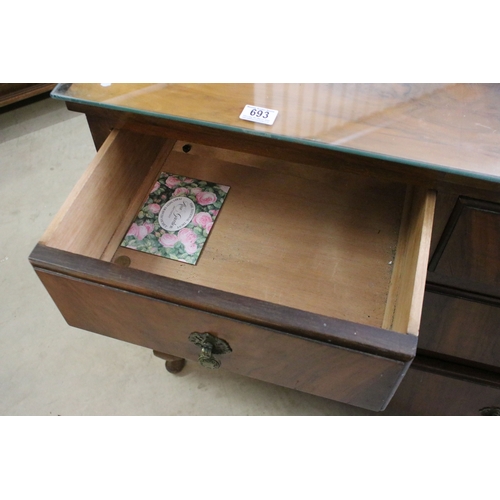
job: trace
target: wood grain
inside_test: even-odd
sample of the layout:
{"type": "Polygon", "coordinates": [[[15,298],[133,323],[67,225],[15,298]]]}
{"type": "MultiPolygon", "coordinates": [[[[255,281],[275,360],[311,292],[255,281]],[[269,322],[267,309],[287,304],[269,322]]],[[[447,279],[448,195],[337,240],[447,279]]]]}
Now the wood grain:
{"type": "Polygon", "coordinates": [[[131,259],[131,267],[164,276],[294,308],[374,326],[381,326],[392,270],[391,262],[395,252],[405,192],[405,186],[371,180],[361,183],[358,178],[338,174],[311,182],[296,177],[224,162],[214,159],[173,151],[162,170],[168,172],[224,184],[231,188],[197,265],[193,266],[120,247],[113,258],[125,255],[131,259]]]}
{"type": "Polygon", "coordinates": [[[362,353],[299,337],[183,307],[105,286],[101,286],[45,272],[38,270],[38,275],[70,325],[143,346],[161,352],[167,352],[179,357],[197,361],[200,349],[188,340],[189,334],[195,331],[212,333],[228,342],[232,349],[231,353],[220,356],[222,368],[250,377],[377,411],[384,409],[408,367],[408,363],[362,353]]]}
{"type": "Polygon", "coordinates": [[[417,338],[412,335],[402,335],[398,333],[326,316],[319,315],[221,291],[184,282],[129,268],[51,248],[38,244],[30,255],[30,261],[34,268],[63,276],[70,276],[100,285],[104,285],[211,313],[327,343],[406,362],[416,356],[417,338]]]}
{"type": "Polygon", "coordinates": [[[446,283],[453,286],[485,294],[500,295],[500,204],[484,201],[462,196],[458,199],[429,266],[430,274],[429,279],[435,283],[446,283]]]}
{"type": "Polygon", "coordinates": [[[50,92],[55,87],[55,83],[0,83],[0,108],[6,106],[37,96],[41,94],[50,92]]]}
{"type": "Polygon", "coordinates": [[[386,410],[384,415],[443,416],[479,416],[482,409],[486,407],[500,407],[500,374],[469,367],[459,364],[441,361],[423,356],[418,356],[411,366],[386,410]]]}
{"type": "Polygon", "coordinates": [[[260,161],[258,156],[194,146],[188,154],[183,152],[179,143],[171,153],[173,142],[122,131],[113,131],[42,239],[44,245],[108,261],[124,256],[131,259],[131,267],[175,279],[318,314],[394,330],[401,333],[418,333],[429,233],[432,223],[432,207],[425,194],[407,198],[410,207],[408,219],[401,224],[406,189],[404,185],[371,178],[364,179],[345,173],[266,159],[260,161]],[[119,247],[123,238],[160,170],[228,185],[231,189],[197,265],[193,266],[119,247]],[[240,163],[222,161],[220,156],[240,163]],[[386,306],[390,289],[389,312],[386,306]],[[292,175],[284,174],[290,168],[292,175]]]}
{"type": "Polygon", "coordinates": [[[419,341],[419,348],[432,352],[462,360],[462,362],[479,364],[500,369],[500,300],[496,304],[479,297],[470,296],[466,298],[457,296],[458,292],[453,290],[447,290],[447,293],[436,293],[426,292],[419,341]]]}
{"type": "MultiPolygon", "coordinates": [[[[228,241],[251,198],[244,190],[264,185],[264,200],[276,208],[271,190],[265,188],[266,179],[285,179],[285,189],[307,182],[321,186],[321,200],[343,200],[329,215],[327,222],[345,221],[346,237],[356,225],[344,218],[351,207],[358,218],[363,211],[375,219],[383,213],[379,190],[384,184],[397,186],[393,192],[382,190],[402,224],[397,243],[399,223],[385,222],[395,230],[398,253],[409,256],[410,265],[392,274],[387,311],[383,326],[391,329],[394,321],[402,331],[418,331],[415,287],[421,290],[423,273],[404,272],[415,264],[428,236],[418,235],[423,212],[408,210],[408,219],[403,215],[404,183],[439,189],[438,221],[434,234],[433,251],[441,234],[448,240],[436,254],[443,258],[436,271],[428,274],[440,284],[440,292],[427,294],[420,352],[388,409],[388,414],[478,414],[481,407],[500,405],[497,356],[498,262],[498,220],[490,212],[468,206],[449,232],[445,223],[455,200],[460,194],[498,201],[499,153],[497,135],[500,102],[498,85],[448,85],[423,94],[414,84],[343,88],[345,102],[365,103],[346,117],[342,108],[324,100],[337,92],[328,86],[282,88],[289,104],[274,129],[238,121],[235,112],[245,98],[257,96],[255,86],[245,85],[226,95],[219,92],[229,87],[156,84],[112,88],[90,97],[103,103],[68,103],[68,107],[86,112],[98,148],[113,130],[94,164],[45,236],[29,258],[71,324],[193,360],[199,354],[184,345],[184,325],[199,329],[206,326],[238,346],[237,355],[222,360],[228,368],[237,357],[240,373],[370,408],[383,408],[415,354],[417,338],[359,322],[348,302],[359,300],[355,292],[368,293],[352,279],[344,281],[350,298],[340,298],[340,309],[347,308],[350,321],[334,316],[336,304],[329,310],[328,299],[339,298],[335,280],[315,274],[311,295],[323,296],[320,312],[311,312],[301,304],[280,305],[279,298],[302,294],[314,262],[326,273],[332,270],[330,251],[316,259],[302,259],[308,267],[296,270],[293,258],[274,264],[270,257],[251,259],[262,242],[244,237],[240,257],[250,258],[246,272],[229,267],[216,274],[216,267],[207,267],[217,279],[199,284],[193,275],[174,277],[169,270],[158,270],[147,255],[137,269],[125,268],[109,263],[151,177],[161,164],[178,156],[177,165],[188,170],[233,176],[235,189],[232,193],[240,211],[223,209],[208,243],[228,241]],[[126,172],[126,160],[112,150],[119,137],[137,138],[148,135],[145,155],[125,138],[122,150],[142,159],[135,173],[126,172]],[[87,250],[84,239],[78,241],[70,234],[83,217],[87,241],[98,221],[98,234],[87,250]],[[154,116],[104,108],[141,105],[146,103],[155,107],[154,116]],[[169,160],[166,140],[193,141],[191,155],[183,155],[180,141],[169,160]],[[117,200],[122,219],[104,216],[112,202],[117,200]],[[114,164],[124,175],[123,184],[111,187],[114,164]],[[234,121],[223,125],[213,122],[213,109],[234,121]],[[276,278],[282,282],[271,295],[261,289],[276,278]],[[86,215],[78,199],[97,200],[86,215]],[[96,195],[101,178],[111,196],[96,195]],[[357,184],[369,187],[359,197],[348,200],[349,193],[359,195],[357,184]],[[243,286],[247,275],[254,281],[249,294],[243,286]],[[160,116],[163,112],[184,114],[184,118],[160,116]]],[[[363,266],[339,272],[342,277],[359,278],[368,260],[362,258],[363,266]]],[[[280,231],[279,239],[285,243],[299,233],[280,231]]],[[[304,217],[297,227],[302,228],[311,217],[304,217]]],[[[260,219],[269,221],[267,213],[260,212],[260,219]]],[[[352,249],[348,240],[342,250],[352,249]]],[[[287,220],[285,211],[277,219],[287,220]]]]}
{"type": "MultiPolygon", "coordinates": [[[[125,204],[119,205],[122,207],[121,216],[115,230],[112,235],[101,256],[101,260],[110,261],[114,256],[117,248],[120,244],[129,228],[133,219],[137,216],[138,207],[142,206],[159,172],[169,155],[175,142],[166,140],[159,151],[158,155],[153,162],[148,170],[144,172],[143,178],[136,177],[137,183],[134,188],[131,184],[133,193],[131,197],[129,192],[130,200],[125,204]]],[[[124,195],[123,190],[113,192],[109,194],[116,200],[121,200],[124,195]]]]}
{"type": "Polygon", "coordinates": [[[139,136],[133,133],[113,131],[73,190],[40,240],[46,245],[67,250],[79,254],[100,258],[122,219],[124,213],[132,201],[136,199],[138,190],[165,144],[165,140],[154,137],[139,136]]]}
{"type": "Polygon", "coordinates": [[[418,336],[426,279],[426,271],[429,257],[436,193],[431,191],[409,187],[401,227],[388,299],[386,313],[384,317],[383,327],[412,334],[418,336]]]}
{"type": "Polygon", "coordinates": [[[113,129],[115,124],[92,114],[87,114],[86,117],[95,147],[97,152],[106,140],[113,129]]]}

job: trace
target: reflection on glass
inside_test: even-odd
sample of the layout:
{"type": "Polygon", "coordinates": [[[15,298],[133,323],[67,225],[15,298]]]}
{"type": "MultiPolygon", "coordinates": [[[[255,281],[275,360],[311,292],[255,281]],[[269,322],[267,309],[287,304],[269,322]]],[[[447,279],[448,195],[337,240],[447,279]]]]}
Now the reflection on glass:
{"type": "Polygon", "coordinates": [[[459,171],[466,175],[500,179],[500,149],[498,135],[500,128],[500,86],[496,84],[356,84],[328,83],[314,84],[265,83],[249,84],[130,84],[114,83],[110,85],[98,84],[61,84],[53,93],[54,97],[80,103],[85,103],[115,110],[122,110],[206,125],[222,129],[244,130],[248,133],[262,135],[280,140],[312,144],[318,147],[348,151],[366,156],[379,157],[437,169],[459,171]],[[238,118],[246,104],[279,110],[278,117],[272,126],[249,122],[238,118]]]}
{"type": "MultiPolygon", "coordinates": [[[[286,110],[287,119],[282,122],[279,132],[288,136],[305,137],[318,140],[322,136],[326,136],[336,130],[341,134],[341,129],[353,123],[375,119],[408,102],[418,99],[444,87],[444,84],[417,84],[413,85],[375,84],[338,84],[254,84],[254,104],[266,102],[268,107],[280,110],[286,110]]],[[[337,144],[348,142],[343,136],[332,143],[337,144]]]]}

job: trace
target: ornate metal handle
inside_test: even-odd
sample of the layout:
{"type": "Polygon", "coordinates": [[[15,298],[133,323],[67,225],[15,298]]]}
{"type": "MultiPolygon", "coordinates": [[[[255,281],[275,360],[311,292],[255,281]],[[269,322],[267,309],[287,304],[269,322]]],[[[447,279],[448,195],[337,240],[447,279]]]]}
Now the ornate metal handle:
{"type": "Polygon", "coordinates": [[[208,333],[202,333],[194,332],[189,335],[189,340],[202,349],[198,359],[201,366],[212,369],[216,369],[220,368],[221,362],[212,355],[217,354],[219,355],[231,352],[233,351],[227,342],[208,333]]]}

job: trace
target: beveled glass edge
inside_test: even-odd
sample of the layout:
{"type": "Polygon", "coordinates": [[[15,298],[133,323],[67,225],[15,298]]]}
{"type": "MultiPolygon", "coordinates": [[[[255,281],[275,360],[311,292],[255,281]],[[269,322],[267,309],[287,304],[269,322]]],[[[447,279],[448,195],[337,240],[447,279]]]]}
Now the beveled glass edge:
{"type": "Polygon", "coordinates": [[[132,113],[196,125],[201,125],[220,130],[241,133],[259,137],[270,138],[281,141],[315,147],[327,150],[351,154],[357,156],[376,159],[404,165],[436,171],[454,175],[462,176],[495,183],[500,182],[500,176],[488,175],[473,171],[459,169],[449,166],[382,154],[375,152],[331,144],[311,139],[302,139],[289,136],[264,132],[231,126],[219,123],[192,119],[180,116],[154,112],[120,105],[113,105],[87,99],[73,97],[59,93],[64,87],[73,85],[70,83],[60,83],[51,91],[50,96],[55,99],[98,107],[115,111],[126,111],[132,113]]]}

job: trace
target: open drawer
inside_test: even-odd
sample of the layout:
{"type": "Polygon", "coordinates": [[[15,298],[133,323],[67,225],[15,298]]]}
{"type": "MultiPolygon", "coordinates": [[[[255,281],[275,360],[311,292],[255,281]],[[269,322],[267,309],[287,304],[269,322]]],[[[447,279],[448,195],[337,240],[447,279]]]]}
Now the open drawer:
{"type": "Polygon", "coordinates": [[[217,357],[223,369],[372,410],[384,410],[415,355],[422,306],[435,199],[433,192],[367,176],[293,163],[194,144],[122,130],[112,132],[30,256],[32,265],[68,323],[77,327],[191,360],[197,360],[201,349],[188,339],[193,332],[208,333],[227,342],[232,351],[217,357]],[[196,266],[119,246],[161,171],[228,185],[231,189],[214,225],[196,266]]]}

